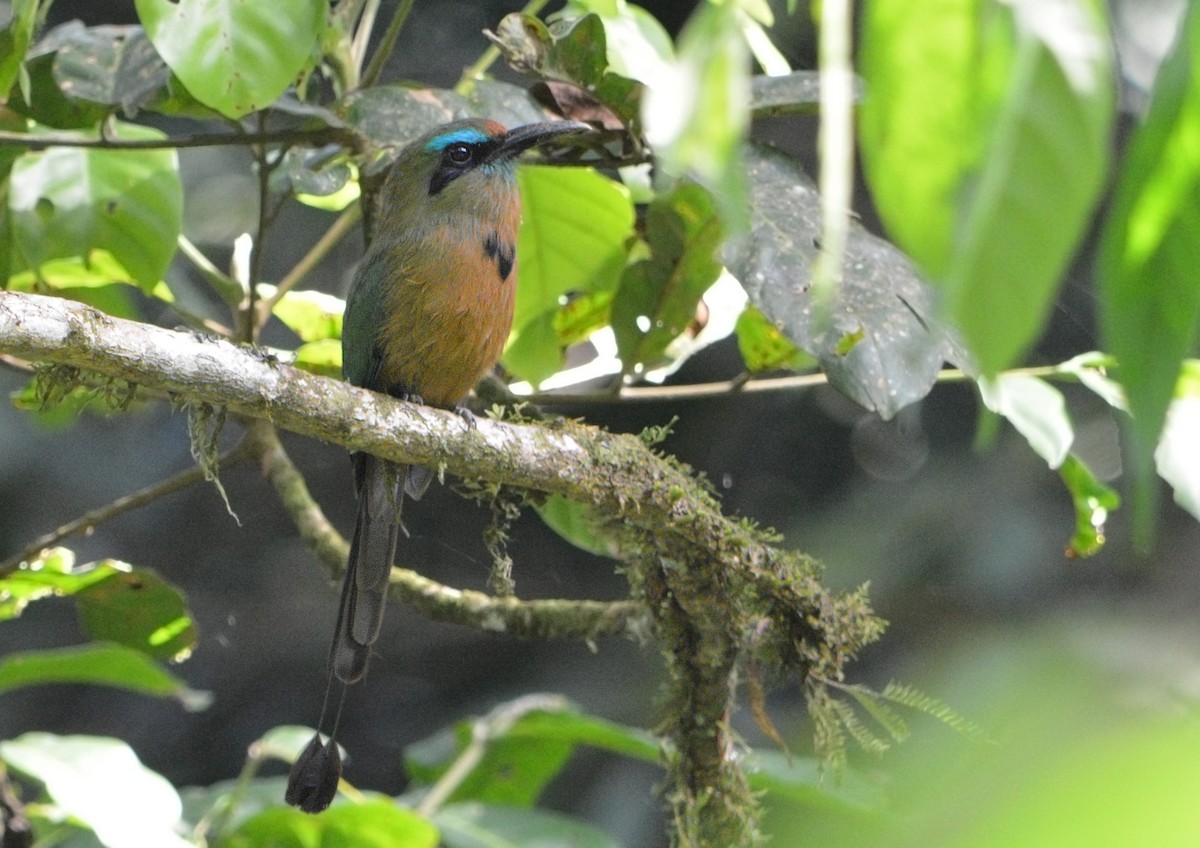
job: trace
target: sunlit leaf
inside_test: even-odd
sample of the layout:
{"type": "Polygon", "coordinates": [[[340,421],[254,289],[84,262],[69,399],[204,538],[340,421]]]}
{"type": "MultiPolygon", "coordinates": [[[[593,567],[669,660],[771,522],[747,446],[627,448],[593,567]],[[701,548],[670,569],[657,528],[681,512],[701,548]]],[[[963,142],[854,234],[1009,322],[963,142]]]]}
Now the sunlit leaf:
{"type": "Polygon", "coordinates": [[[1021,373],[1002,373],[992,380],[982,379],[979,386],[984,404],[991,410],[1007,419],[1028,442],[1031,448],[1053,468],[1058,468],[1066,458],[1074,439],[1074,428],[1067,413],[1065,401],[1060,391],[1042,379],[1021,373]]]}
{"type": "Polygon", "coordinates": [[[103,579],[94,579],[76,593],[77,608],[83,628],[92,639],[112,642],[134,648],[154,658],[166,660],[179,660],[188,656],[196,641],[196,629],[180,591],[150,570],[133,568],[126,563],[106,560],[90,566],[93,574],[104,574],[103,579]]]}
{"type": "Polygon", "coordinates": [[[751,200],[751,226],[747,232],[727,245],[723,256],[731,272],[740,280],[753,305],[767,316],[797,346],[816,357],[834,387],[860,404],[888,418],[929,391],[945,361],[962,363],[963,357],[937,317],[933,293],[901,251],[852,222],[847,244],[843,281],[826,326],[814,318],[809,284],[820,232],[820,200],[815,187],[794,158],[765,146],[751,146],[748,153],[751,200]],[[861,338],[846,351],[843,341],[860,334],[861,338]]]}
{"type": "Polygon", "coordinates": [[[1200,360],[1190,359],[1185,361],[1175,396],[1168,410],[1166,421],[1155,455],[1158,474],[1172,486],[1176,503],[1200,520],[1200,360]]]}
{"type": "Polygon", "coordinates": [[[1120,499],[1117,493],[1097,480],[1089,468],[1074,454],[1069,454],[1058,470],[1072,497],[1076,519],[1076,529],[1066,550],[1067,557],[1087,557],[1099,552],[1105,543],[1105,525],[1110,514],[1120,506],[1120,499]]]}
{"type": "Polygon", "coordinates": [[[14,739],[0,742],[0,758],[11,768],[43,784],[47,793],[61,811],[95,831],[96,836],[106,848],[189,848],[193,845],[177,833],[182,810],[178,793],[165,778],[143,766],[127,743],[116,739],[86,736],[58,736],[46,733],[26,733],[14,739]]]}
{"type": "Polygon", "coordinates": [[[285,11],[275,5],[231,0],[136,0],[137,12],[151,43],[194,97],[230,118],[239,118],[269,105],[292,83],[303,68],[314,58],[323,33],[327,4],[321,0],[290,0],[285,11]]]}
{"type": "MultiPolygon", "coordinates": [[[[312,342],[328,339],[341,339],[345,303],[343,299],[321,292],[310,290],[293,290],[285,293],[274,306],[273,313],[305,342],[312,342]]],[[[276,289],[272,285],[261,284],[257,287],[261,297],[272,297],[276,289]]]]}
{"type": "Polygon", "coordinates": [[[632,233],[634,214],[628,191],[620,184],[589,169],[566,169],[530,166],[519,168],[518,179],[522,196],[523,222],[518,243],[518,295],[513,326],[517,356],[507,352],[504,365],[511,371],[535,385],[561,367],[562,347],[555,320],[567,297],[614,290],[627,256],[627,242],[632,233]]]}
{"type": "Polygon", "coordinates": [[[303,344],[296,349],[291,361],[292,364],[309,372],[337,379],[342,379],[342,346],[340,341],[336,339],[323,339],[303,344]]]}
{"type": "Polygon", "coordinates": [[[612,305],[612,325],[621,358],[627,373],[634,373],[642,366],[651,366],[673,340],[686,330],[695,318],[697,302],[720,274],[721,266],[715,255],[721,243],[722,227],[710,194],[699,185],[685,183],[652,202],[646,213],[646,238],[651,255],[626,267],[612,305]]]}
{"type": "Polygon", "coordinates": [[[1091,0],[946,0],[938,3],[874,0],[865,9],[861,67],[868,93],[860,110],[864,162],[875,200],[890,233],[942,289],[942,305],[986,374],[993,374],[1016,361],[1040,333],[1061,277],[1085,229],[1107,173],[1110,128],[1114,107],[1112,57],[1102,9],[1091,0]]]}

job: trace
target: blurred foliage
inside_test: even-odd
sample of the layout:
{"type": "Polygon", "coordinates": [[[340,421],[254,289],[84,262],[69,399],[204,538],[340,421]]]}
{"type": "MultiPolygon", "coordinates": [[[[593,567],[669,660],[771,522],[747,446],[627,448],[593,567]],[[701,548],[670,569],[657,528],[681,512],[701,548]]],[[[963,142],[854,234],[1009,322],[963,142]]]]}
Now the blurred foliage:
{"type": "MultiPolygon", "coordinates": [[[[1119,497],[1081,461],[1063,383],[1083,384],[1131,428],[1142,534],[1149,532],[1155,469],[1183,508],[1200,520],[1200,364],[1195,360],[1200,292],[1194,265],[1200,253],[1200,9],[1189,10],[1125,158],[1115,169],[1108,153],[1116,100],[1108,18],[1095,0],[949,0],[935,4],[872,0],[862,7],[860,147],[870,188],[894,245],[852,224],[841,286],[829,316],[813,312],[808,288],[822,222],[819,197],[794,156],[747,141],[751,116],[812,110],[814,77],[793,74],[771,41],[776,19],[763,0],[701,3],[675,42],[648,12],[622,0],[572,0],[549,20],[510,14],[489,34],[508,64],[536,80],[532,90],[469,75],[454,90],[402,83],[356,88],[357,22],[321,0],[296,0],[282,18],[272,6],[228,0],[137,0],[140,26],[88,28],[77,22],[40,33],[46,0],[16,0],[0,36],[0,264],[8,289],[72,297],[124,318],[168,310],[193,327],[237,326],[243,293],[267,302],[298,344],[273,354],[320,374],[339,375],[342,301],[326,294],[248,279],[245,265],[225,272],[179,245],[184,200],[173,136],[132,121],[152,112],[230,133],[293,132],[263,160],[272,206],[292,197],[337,212],[367,191],[400,145],[437,123],[474,114],[520,125],[554,112],[594,124],[595,140],[551,155],[553,167],[522,168],[521,287],[505,368],[531,392],[607,378],[608,389],[669,374],[700,347],[735,333],[747,373],[820,369],[836,389],[887,419],[924,396],[939,379],[975,379],[985,408],[1009,422],[1065,484],[1075,517],[1067,552],[1082,557],[1098,552],[1119,497]],[[1107,351],[1016,370],[1039,335],[1106,182],[1116,184],[1114,206],[1100,233],[1099,305],[1107,351]],[[751,58],[773,75],[753,77],[751,58]],[[199,274],[174,273],[187,259],[199,274]]],[[[909,734],[895,704],[955,725],[959,712],[1006,733],[997,745],[920,732],[881,765],[833,744],[849,764],[839,783],[816,760],[747,749],[740,756],[770,811],[765,827],[779,845],[1195,845],[1196,729],[1190,710],[1122,710],[1111,691],[1129,683],[1091,659],[1044,653],[1056,634],[1011,635],[954,660],[937,681],[920,681],[959,711],[910,689],[836,686],[819,731],[835,743],[848,734],[870,754],[909,734]]],[[[456,723],[407,752],[416,787],[401,800],[369,796],[344,783],[338,803],[317,819],[279,807],[280,781],[256,773],[266,759],[293,759],[310,730],[270,734],[253,747],[241,780],[181,795],[119,740],[30,734],[0,743],[0,762],[35,788],[26,813],[57,844],[271,846],[404,845],[614,845],[591,825],[535,807],[580,746],[660,763],[658,739],[558,704],[531,709],[519,700],[474,721],[456,723]]],[[[68,682],[111,685],[200,707],[204,700],[161,665],[187,656],[196,634],[182,594],[149,571],[111,560],[76,567],[69,552],[54,548],[0,576],[0,619],[51,596],[71,599],[88,644],[9,655],[0,661],[0,690],[68,682]]],[[[540,511],[558,532],[591,551],[615,553],[600,527],[552,499],[540,511]]],[[[83,407],[90,391],[73,384],[54,395],[68,409],[83,407]]],[[[42,408],[48,396],[31,384],[17,403],[42,408]]]]}

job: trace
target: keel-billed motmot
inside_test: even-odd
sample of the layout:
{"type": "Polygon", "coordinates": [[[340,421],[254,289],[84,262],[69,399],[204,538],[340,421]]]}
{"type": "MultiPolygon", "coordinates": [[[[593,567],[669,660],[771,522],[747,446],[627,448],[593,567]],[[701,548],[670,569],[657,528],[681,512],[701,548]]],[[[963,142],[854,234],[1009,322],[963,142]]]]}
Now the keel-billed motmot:
{"type": "MultiPolygon", "coordinates": [[[[439,407],[455,409],[477,380],[497,363],[510,330],[515,299],[517,235],[521,214],[515,175],[516,157],[525,150],[564,134],[588,129],[574,122],[546,122],[507,130],[494,121],[471,119],[443,125],[404,147],[384,184],[374,237],[349,291],[343,325],[343,369],[346,380],[358,386],[439,407]]],[[[432,469],[395,464],[360,452],[352,456],[358,500],[358,514],[346,570],[330,660],[331,672],[347,685],[361,679],[380,629],[399,529],[403,496],[421,497],[432,476],[432,469]]],[[[317,735],[298,760],[289,779],[287,801],[313,813],[325,808],[332,799],[340,770],[335,739],[324,744],[317,735]]]]}

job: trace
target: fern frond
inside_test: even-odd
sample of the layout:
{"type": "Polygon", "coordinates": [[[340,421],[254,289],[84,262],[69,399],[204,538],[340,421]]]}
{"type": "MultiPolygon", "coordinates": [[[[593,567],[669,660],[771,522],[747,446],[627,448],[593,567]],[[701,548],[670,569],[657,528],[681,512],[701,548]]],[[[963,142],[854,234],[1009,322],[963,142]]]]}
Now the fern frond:
{"type": "Polygon", "coordinates": [[[944,702],[909,685],[898,684],[892,680],[878,696],[881,698],[931,716],[957,732],[974,740],[983,740],[987,737],[982,729],[964,717],[944,702]]]}
{"type": "Polygon", "coordinates": [[[902,717],[885,702],[886,696],[867,687],[859,685],[846,685],[841,688],[857,702],[888,734],[897,743],[902,742],[910,735],[909,727],[902,717]]]}
{"type": "Polygon", "coordinates": [[[890,748],[891,744],[876,734],[861,721],[851,705],[844,701],[833,699],[831,705],[842,726],[863,750],[880,757],[890,748]]]}

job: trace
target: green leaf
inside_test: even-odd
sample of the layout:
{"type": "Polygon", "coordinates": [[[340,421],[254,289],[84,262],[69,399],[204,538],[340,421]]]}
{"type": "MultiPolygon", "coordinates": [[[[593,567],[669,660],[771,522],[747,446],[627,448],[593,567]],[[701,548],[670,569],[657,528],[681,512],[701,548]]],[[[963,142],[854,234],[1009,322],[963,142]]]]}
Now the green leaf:
{"type": "Polygon", "coordinates": [[[434,820],[441,832],[442,844],[447,848],[620,848],[619,843],[593,826],[560,813],[536,809],[517,809],[479,803],[457,803],[445,806],[434,815],[434,820]]]}
{"type": "MultiPolygon", "coordinates": [[[[148,294],[160,282],[175,251],[182,218],[182,191],[176,154],[171,150],[147,150],[127,151],[60,147],[22,155],[13,166],[8,202],[13,230],[14,270],[35,269],[53,259],[88,256],[96,249],[106,250],[148,294]]],[[[129,139],[162,139],[162,132],[127,124],[118,126],[118,137],[129,139]]]]}
{"type": "Polygon", "coordinates": [[[162,57],[195,98],[233,120],[266,107],[284,92],[316,55],[323,34],[327,4],[321,0],[290,0],[285,10],[273,4],[227,0],[135,0],[137,12],[147,34],[162,57]]]}
{"type": "Polygon", "coordinates": [[[156,659],[178,661],[187,658],[196,643],[197,632],[180,591],[150,570],[132,568],[129,564],[106,559],[92,567],[95,572],[105,572],[105,578],[91,582],[76,594],[77,606],[81,622],[89,637],[95,640],[110,641],[136,649],[156,659]]]}
{"type": "Polygon", "coordinates": [[[593,13],[603,23],[604,31],[605,56],[608,69],[619,75],[646,83],[652,83],[664,69],[664,64],[674,59],[674,47],[670,35],[660,22],[647,10],[624,1],[602,0],[568,0],[563,9],[550,19],[567,21],[593,13]]]}
{"type": "Polygon", "coordinates": [[[1117,182],[1112,207],[1102,235],[1098,268],[1102,333],[1106,348],[1119,362],[1118,376],[1128,398],[1136,488],[1135,526],[1143,536],[1150,530],[1155,492],[1152,483],[1152,460],[1176,387],[1181,362],[1195,343],[1200,322],[1200,280],[1194,272],[1200,241],[1200,110],[1200,8],[1193,5],[1182,23],[1175,46],[1160,68],[1146,119],[1133,133],[1117,182]]]}
{"type": "Polygon", "coordinates": [[[1058,365],[1056,370],[1061,373],[1073,375],[1086,387],[1115,409],[1127,411],[1128,406],[1124,391],[1120,384],[1107,374],[1117,363],[1111,355],[1093,351],[1080,354],[1058,365]]]}
{"type": "Polygon", "coordinates": [[[1176,503],[1200,520],[1200,439],[1196,438],[1200,431],[1200,360],[1190,359],[1185,361],[1174,399],[1169,407],[1165,425],[1155,455],[1156,466],[1160,476],[1172,486],[1176,503]]]}
{"type": "Polygon", "coordinates": [[[1112,58],[1103,13],[1092,0],[950,0],[935,4],[872,0],[864,20],[861,67],[869,93],[861,109],[861,136],[866,172],[883,219],[896,240],[942,288],[944,309],[987,375],[994,374],[1016,361],[1040,333],[1062,274],[1079,241],[1106,177],[1110,129],[1114,106],[1112,58]]]}
{"type": "MultiPolygon", "coordinates": [[[[530,806],[535,802],[546,784],[559,772],[576,745],[585,745],[657,763],[660,753],[656,740],[649,733],[579,713],[572,709],[534,709],[521,715],[509,724],[504,724],[509,705],[501,705],[491,716],[478,720],[496,728],[489,738],[483,758],[452,796],[456,800],[474,800],[511,806],[530,806]]],[[[428,785],[436,781],[462,752],[472,735],[471,722],[463,722],[407,748],[405,758],[414,781],[428,785]]]]}
{"type": "Polygon", "coordinates": [[[801,370],[814,366],[814,360],[790,341],[762,312],[753,307],[747,307],[737,319],[736,333],[739,350],[748,371],[756,373],[780,369],[801,370]]]}
{"type": "Polygon", "coordinates": [[[609,109],[627,126],[637,121],[643,86],[636,81],[609,70],[606,28],[599,16],[590,13],[578,18],[560,17],[548,27],[531,14],[513,13],[502,18],[495,33],[488,33],[510,65],[520,72],[535,75],[544,80],[554,80],[577,85],[609,109]]]}
{"type": "Polygon", "coordinates": [[[612,325],[625,373],[635,373],[647,366],[653,366],[669,344],[694,322],[698,301],[720,274],[721,265],[714,255],[722,240],[722,229],[711,195],[699,185],[686,182],[652,202],[646,213],[646,236],[651,255],[626,267],[612,305],[612,325]]]}
{"type": "Polygon", "coordinates": [[[292,364],[309,372],[337,379],[342,379],[342,346],[340,341],[336,339],[323,339],[306,343],[297,348],[291,360],[292,364]]]}
{"type": "Polygon", "coordinates": [[[505,356],[505,367],[536,385],[561,367],[563,343],[553,324],[567,297],[615,290],[627,257],[627,244],[633,230],[634,212],[628,191],[620,184],[592,170],[525,166],[517,170],[522,199],[523,221],[518,240],[518,287],[514,321],[514,344],[520,344],[519,356],[505,356]]]}
{"type": "Polygon", "coordinates": [[[359,802],[335,804],[319,816],[310,815],[295,809],[278,807],[265,810],[247,819],[231,835],[217,843],[218,848],[352,848],[436,848],[439,843],[439,832],[428,820],[388,799],[370,798],[359,802]]]}
{"type": "Polygon", "coordinates": [[[39,126],[60,129],[93,129],[109,114],[110,109],[103,105],[72,98],[63,93],[54,77],[55,52],[61,33],[83,28],[76,21],[55,28],[30,51],[30,57],[24,65],[25,84],[10,97],[7,105],[12,111],[31,119],[39,126]]]}
{"type": "Polygon", "coordinates": [[[945,360],[962,363],[964,357],[937,316],[934,294],[902,252],[851,221],[843,280],[825,323],[815,319],[809,287],[820,234],[820,200],[816,188],[794,158],[766,146],[752,145],[747,152],[751,193],[751,226],[746,233],[726,245],[723,259],[745,289],[752,304],[777,325],[792,342],[815,357],[835,388],[866,408],[877,411],[885,419],[927,394],[945,360]],[[848,350],[844,342],[862,336],[848,350]]]}
{"type": "Polygon", "coordinates": [[[604,531],[604,525],[587,505],[553,494],[535,508],[543,521],[560,536],[575,546],[598,556],[619,558],[621,553],[619,544],[614,535],[604,531]]]}
{"type": "Polygon", "coordinates": [[[1003,373],[992,379],[980,379],[979,386],[982,399],[988,409],[1006,418],[1028,442],[1031,448],[1053,468],[1057,468],[1063,463],[1074,440],[1074,429],[1067,413],[1065,402],[1061,392],[1040,378],[1018,373],[1003,373]]]}
{"type": "Polygon", "coordinates": [[[46,733],[26,733],[16,739],[0,742],[0,758],[13,769],[43,784],[47,793],[65,816],[70,816],[93,830],[100,842],[108,848],[188,848],[193,844],[176,833],[182,811],[179,796],[168,780],[142,765],[131,748],[122,740],[87,736],[58,736],[46,733]]]}
{"type": "Polygon", "coordinates": [[[643,100],[642,116],[646,129],[646,138],[654,150],[656,167],[669,179],[695,178],[710,190],[717,202],[722,220],[730,231],[741,231],[747,226],[745,168],[742,160],[750,113],[749,55],[742,33],[738,10],[733,3],[700,3],[679,36],[676,61],[652,83],[643,100]]]}
{"type": "Polygon", "coordinates": [[[22,63],[33,38],[43,6],[48,6],[51,0],[15,0],[11,5],[11,17],[7,25],[0,32],[0,100],[12,88],[19,75],[22,63]]]}
{"type": "Polygon", "coordinates": [[[136,26],[110,26],[84,27],[73,21],[65,26],[54,58],[53,76],[60,90],[68,97],[108,106],[120,106],[126,117],[132,117],[149,103],[163,96],[172,74],[141,28],[136,26]]]}
{"type": "Polygon", "coordinates": [[[147,569],[137,569],[124,562],[107,560],[74,567],[74,554],[64,549],[51,549],[0,580],[0,621],[19,616],[29,602],[48,597],[74,596],[83,627],[93,639],[116,642],[158,659],[182,659],[194,646],[196,634],[182,595],[172,586],[147,569]]]}
{"type": "Polygon", "coordinates": [[[174,697],[191,709],[203,709],[210,700],[207,694],[190,689],[185,682],[173,675],[142,652],[126,647],[114,645],[85,645],[63,648],[6,654],[0,661],[0,692],[35,685],[66,683],[110,686],[156,697],[174,697]]]}
{"type": "MultiPolygon", "coordinates": [[[[328,339],[340,340],[341,336],[345,300],[322,292],[306,290],[287,291],[274,306],[273,313],[305,342],[313,342],[328,339]]],[[[259,284],[258,289],[259,297],[268,298],[274,295],[275,287],[265,284],[259,284]]]]}
{"type": "Polygon", "coordinates": [[[813,809],[832,809],[858,813],[879,811],[884,803],[884,794],[879,786],[868,781],[852,769],[844,772],[840,781],[831,780],[827,769],[818,759],[810,757],[790,758],[778,751],[755,749],[744,754],[743,765],[751,788],[813,809]]]}
{"type": "MultiPolygon", "coordinates": [[[[815,71],[798,71],[787,74],[774,76],[757,75],[751,78],[751,110],[756,117],[816,113],[819,104],[820,74],[815,71]]],[[[861,100],[861,84],[855,97],[861,100]]]]}
{"type": "Polygon", "coordinates": [[[1099,552],[1105,542],[1105,526],[1108,516],[1120,506],[1120,498],[1116,492],[1099,482],[1083,461],[1074,454],[1069,454],[1058,471],[1072,497],[1076,519],[1076,529],[1066,550],[1067,557],[1087,557],[1099,552]]]}
{"type": "Polygon", "coordinates": [[[24,563],[15,571],[0,579],[0,621],[8,620],[19,616],[30,602],[53,596],[72,595],[91,584],[107,577],[107,571],[91,569],[85,566],[76,571],[74,552],[64,548],[52,548],[43,551],[31,561],[24,563]]]}

